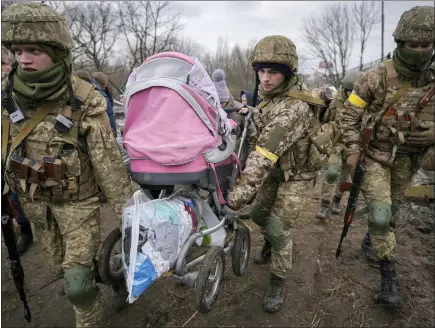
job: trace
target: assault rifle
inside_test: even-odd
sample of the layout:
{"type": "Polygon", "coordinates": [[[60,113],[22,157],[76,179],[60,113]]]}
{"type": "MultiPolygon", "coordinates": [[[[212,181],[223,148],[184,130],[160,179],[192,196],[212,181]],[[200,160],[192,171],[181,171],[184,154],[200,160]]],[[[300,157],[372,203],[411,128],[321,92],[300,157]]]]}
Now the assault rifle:
{"type": "Polygon", "coordinates": [[[349,183],[343,183],[340,187],[340,191],[345,191],[350,189],[350,192],[346,209],[344,217],[344,224],[343,229],[338,246],[336,252],[336,259],[340,256],[343,241],[346,236],[353,219],[355,213],[357,201],[362,183],[363,183],[366,169],[365,166],[365,155],[368,145],[372,138],[373,130],[373,126],[365,126],[363,129],[362,151],[358,162],[356,166],[351,185],[349,187],[349,183]]]}
{"type": "MultiPolygon", "coordinates": [[[[3,193],[1,200],[1,225],[4,241],[8,251],[9,259],[10,263],[10,267],[15,286],[18,291],[21,300],[24,306],[24,315],[25,319],[29,322],[31,321],[31,313],[27,301],[24,289],[24,273],[16,243],[14,229],[13,224],[10,213],[11,213],[9,206],[8,197],[8,193],[3,193]]],[[[5,190],[4,189],[5,181],[2,175],[1,187],[1,191],[5,190]]]]}
{"type": "Polygon", "coordinates": [[[418,105],[418,106],[420,109],[427,105],[427,104],[435,94],[435,85],[428,90],[428,91],[423,97],[420,101],[418,105]]]}

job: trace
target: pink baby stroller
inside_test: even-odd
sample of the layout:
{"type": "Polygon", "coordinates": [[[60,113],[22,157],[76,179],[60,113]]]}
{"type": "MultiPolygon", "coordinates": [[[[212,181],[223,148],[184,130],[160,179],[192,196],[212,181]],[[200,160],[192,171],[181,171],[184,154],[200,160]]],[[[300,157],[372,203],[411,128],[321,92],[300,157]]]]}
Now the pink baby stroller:
{"type": "MultiPolygon", "coordinates": [[[[130,177],[154,198],[162,198],[173,191],[175,185],[189,185],[209,192],[208,203],[216,216],[220,216],[226,193],[235,179],[235,169],[240,166],[235,150],[235,136],[231,135],[231,126],[224,111],[220,107],[219,99],[214,84],[203,66],[198,59],[174,52],[165,52],[150,57],[135,71],[133,82],[131,78],[124,94],[124,109],[126,117],[124,135],[124,147],[130,159],[130,177]]],[[[192,234],[182,248],[172,275],[195,288],[196,304],[199,311],[206,312],[210,310],[217,298],[225,267],[225,254],[232,252],[233,273],[240,276],[246,274],[250,249],[250,234],[246,227],[238,225],[236,220],[221,218],[220,223],[214,227],[192,234]],[[223,228],[231,232],[223,247],[212,246],[195,253],[201,255],[191,258],[192,250],[195,246],[195,240],[223,228]],[[191,270],[200,263],[199,271],[191,270]]],[[[113,249],[120,240],[121,232],[116,228],[106,240],[99,257],[99,272],[103,281],[112,284],[121,280],[122,274],[113,271],[112,266],[114,262],[113,249]]]]}

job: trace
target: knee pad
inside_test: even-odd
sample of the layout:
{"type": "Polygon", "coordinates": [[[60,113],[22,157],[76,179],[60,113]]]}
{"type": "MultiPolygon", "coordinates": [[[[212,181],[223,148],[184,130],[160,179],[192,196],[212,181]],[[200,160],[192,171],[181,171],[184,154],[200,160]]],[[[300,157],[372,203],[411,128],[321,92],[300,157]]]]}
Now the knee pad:
{"type": "Polygon", "coordinates": [[[389,231],[390,227],[390,223],[392,215],[391,212],[391,207],[389,204],[381,202],[371,202],[368,206],[369,211],[370,215],[369,216],[368,227],[371,234],[378,235],[385,235],[389,231]]]}
{"type": "Polygon", "coordinates": [[[270,218],[266,228],[265,234],[265,238],[267,238],[271,244],[273,249],[278,250],[282,249],[283,248],[287,245],[289,241],[287,239],[285,234],[284,233],[283,229],[286,229],[283,222],[278,218],[273,216],[270,218]]]}
{"type": "Polygon", "coordinates": [[[92,272],[91,268],[83,266],[79,266],[66,270],[64,275],[65,283],[64,285],[65,293],[70,301],[74,306],[81,307],[88,307],[95,301],[97,294],[98,289],[95,282],[94,275],[92,272]]]}
{"type": "Polygon", "coordinates": [[[261,227],[265,227],[267,223],[268,219],[269,213],[260,209],[258,209],[255,207],[253,207],[250,214],[250,219],[256,224],[261,227]]]}
{"type": "Polygon", "coordinates": [[[329,165],[326,171],[325,176],[325,181],[330,184],[331,184],[335,183],[338,179],[340,174],[341,168],[341,166],[339,165],[329,165]]]}

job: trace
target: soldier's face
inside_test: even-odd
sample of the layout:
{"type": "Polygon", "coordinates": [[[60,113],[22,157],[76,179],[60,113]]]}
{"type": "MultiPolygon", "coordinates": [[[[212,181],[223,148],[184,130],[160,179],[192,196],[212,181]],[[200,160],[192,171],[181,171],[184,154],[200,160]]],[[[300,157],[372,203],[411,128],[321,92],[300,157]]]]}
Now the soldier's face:
{"type": "Polygon", "coordinates": [[[259,77],[262,88],[266,91],[271,91],[275,89],[277,87],[284,81],[285,77],[281,72],[268,68],[261,68],[258,72],[259,77]]]}
{"type": "Polygon", "coordinates": [[[434,43],[432,42],[411,42],[407,41],[409,42],[404,42],[405,47],[411,50],[424,52],[429,51],[434,48],[434,43]]]}
{"type": "Polygon", "coordinates": [[[50,67],[53,63],[52,59],[47,53],[42,50],[42,48],[35,44],[16,44],[11,46],[12,51],[13,51],[21,69],[25,71],[39,71],[44,70],[50,67]]]}
{"type": "Polygon", "coordinates": [[[2,60],[1,72],[4,73],[9,73],[12,69],[12,62],[9,60],[2,60]]]}

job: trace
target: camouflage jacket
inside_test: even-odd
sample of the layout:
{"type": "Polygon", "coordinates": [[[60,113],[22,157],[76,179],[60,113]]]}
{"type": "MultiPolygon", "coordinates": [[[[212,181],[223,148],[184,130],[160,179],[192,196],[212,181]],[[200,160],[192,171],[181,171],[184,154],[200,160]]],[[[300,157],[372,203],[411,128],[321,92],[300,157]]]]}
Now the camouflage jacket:
{"type": "Polygon", "coordinates": [[[332,100],[328,108],[327,113],[327,120],[331,126],[333,130],[333,136],[335,143],[343,143],[343,138],[342,140],[341,132],[339,131],[337,122],[343,111],[344,107],[344,101],[341,92],[338,92],[336,97],[332,100]]]}
{"type": "MultiPolygon", "coordinates": [[[[301,150],[301,156],[296,160],[303,161],[298,164],[297,172],[291,173],[292,179],[301,178],[311,170],[305,165],[308,158],[308,152],[305,146],[309,131],[312,127],[315,116],[309,104],[301,100],[289,96],[285,93],[263,101],[260,108],[253,109],[255,125],[259,131],[258,140],[256,146],[256,150],[250,153],[247,160],[246,167],[240,178],[233,187],[228,197],[228,205],[234,209],[239,209],[251,199],[260,187],[264,179],[276,166],[279,160],[282,167],[284,157],[290,153],[297,149],[301,150]]],[[[307,175],[306,178],[312,178],[311,172],[307,175]]]]}
{"type": "MultiPolygon", "coordinates": [[[[40,108],[51,106],[51,111],[27,136],[14,153],[34,161],[37,167],[44,166],[44,158],[48,157],[59,160],[58,180],[50,180],[46,169],[44,180],[33,174],[29,163],[28,176],[18,176],[13,170],[10,154],[5,160],[7,169],[6,175],[9,186],[23,197],[39,199],[50,201],[73,201],[98,196],[100,189],[118,217],[122,217],[123,208],[132,194],[131,183],[126,169],[122,161],[118,145],[112,132],[106,112],[106,102],[99,92],[88,83],[74,76],[71,78],[74,91],[80,88],[89,90],[79,110],[73,112],[72,120],[74,125],[67,133],[61,133],[55,129],[56,116],[65,109],[67,99],[66,94],[53,102],[43,102],[40,108]],[[54,200],[54,188],[57,188],[57,196],[63,196],[54,200]]],[[[17,136],[24,126],[37,112],[33,109],[21,109],[26,120],[13,124],[10,120],[7,111],[2,109],[2,130],[7,123],[11,141],[17,136]]]]}
{"type": "Polygon", "coordinates": [[[419,153],[423,149],[407,144],[407,134],[414,126],[421,127],[426,125],[433,126],[435,107],[433,98],[424,108],[418,108],[420,101],[427,92],[435,83],[435,72],[432,76],[432,82],[428,82],[424,87],[418,87],[411,85],[397,101],[393,102],[393,97],[404,84],[397,74],[391,60],[389,60],[372,69],[361,74],[356,81],[352,94],[344,104],[343,110],[338,121],[339,128],[342,134],[345,145],[349,154],[361,152],[361,124],[371,120],[375,121],[374,139],[369,143],[368,155],[382,164],[386,164],[392,154],[394,158],[393,147],[397,147],[397,153],[419,153]]]}

